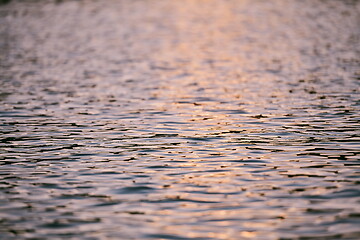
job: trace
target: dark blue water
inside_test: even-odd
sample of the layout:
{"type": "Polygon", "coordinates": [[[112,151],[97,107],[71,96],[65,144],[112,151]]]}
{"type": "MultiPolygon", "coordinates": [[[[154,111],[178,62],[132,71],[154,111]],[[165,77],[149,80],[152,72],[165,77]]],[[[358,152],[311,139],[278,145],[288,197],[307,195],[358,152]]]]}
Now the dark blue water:
{"type": "Polygon", "coordinates": [[[360,239],[360,163],[360,142],[360,1],[263,1],[259,0],[195,1],[108,0],[104,1],[12,1],[0,6],[0,239],[360,239]]]}

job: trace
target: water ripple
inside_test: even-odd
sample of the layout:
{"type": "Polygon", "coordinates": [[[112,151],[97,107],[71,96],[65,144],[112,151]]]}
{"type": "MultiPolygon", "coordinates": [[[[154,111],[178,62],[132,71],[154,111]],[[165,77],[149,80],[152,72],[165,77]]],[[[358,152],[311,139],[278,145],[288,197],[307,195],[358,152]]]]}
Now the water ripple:
{"type": "Polygon", "coordinates": [[[360,88],[359,33],[359,1],[213,1],[201,2],[189,1],[62,1],[0,1],[0,239],[326,239],[356,239],[360,238],[359,223],[360,88]]]}

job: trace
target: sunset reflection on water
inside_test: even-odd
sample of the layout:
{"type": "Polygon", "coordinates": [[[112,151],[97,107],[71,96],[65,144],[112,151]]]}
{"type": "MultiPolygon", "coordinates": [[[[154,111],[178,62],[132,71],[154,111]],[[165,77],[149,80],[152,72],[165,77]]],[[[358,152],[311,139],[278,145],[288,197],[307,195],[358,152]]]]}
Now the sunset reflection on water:
{"type": "Polygon", "coordinates": [[[0,5],[0,23],[1,129],[0,235],[7,239],[310,239],[357,239],[359,210],[358,169],[359,147],[359,66],[358,25],[360,6],[359,1],[263,1],[259,0],[195,1],[75,1],[13,1],[0,5]]]}

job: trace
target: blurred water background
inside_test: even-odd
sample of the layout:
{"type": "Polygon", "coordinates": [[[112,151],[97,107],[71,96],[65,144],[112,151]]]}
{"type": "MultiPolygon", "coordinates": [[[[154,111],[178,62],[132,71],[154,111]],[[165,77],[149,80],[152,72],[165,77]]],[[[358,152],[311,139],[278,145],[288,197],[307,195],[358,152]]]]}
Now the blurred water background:
{"type": "Polygon", "coordinates": [[[18,1],[1,1],[0,14],[0,239],[351,239],[360,239],[360,211],[359,164],[360,142],[360,1],[314,0],[223,0],[178,0],[110,0],[18,1]]]}

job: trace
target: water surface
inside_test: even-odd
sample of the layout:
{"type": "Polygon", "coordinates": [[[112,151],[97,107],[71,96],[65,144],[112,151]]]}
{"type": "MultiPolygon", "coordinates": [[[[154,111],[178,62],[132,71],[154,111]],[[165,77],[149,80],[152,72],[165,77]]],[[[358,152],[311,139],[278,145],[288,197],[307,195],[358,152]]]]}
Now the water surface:
{"type": "Polygon", "coordinates": [[[360,149],[360,44],[360,1],[286,1],[236,0],[216,1],[115,0],[99,1],[14,1],[0,6],[0,239],[358,239],[360,219],[359,159],[360,149]]]}

